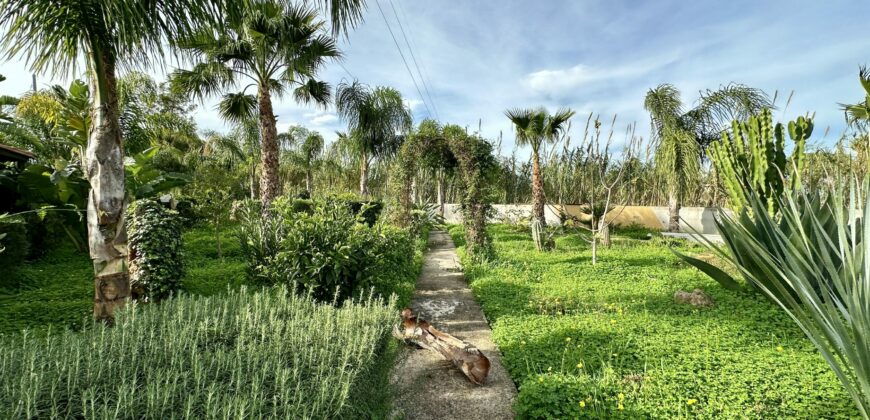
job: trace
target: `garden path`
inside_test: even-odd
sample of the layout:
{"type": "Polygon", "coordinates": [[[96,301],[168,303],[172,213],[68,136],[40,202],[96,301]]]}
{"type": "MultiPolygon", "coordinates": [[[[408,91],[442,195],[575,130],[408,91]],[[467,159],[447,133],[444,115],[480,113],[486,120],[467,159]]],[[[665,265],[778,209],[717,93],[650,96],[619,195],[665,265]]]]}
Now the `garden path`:
{"type": "Polygon", "coordinates": [[[449,235],[442,231],[432,231],[429,236],[427,252],[410,306],[417,316],[428,321],[435,327],[477,347],[490,359],[491,367],[487,382],[484,386],[474,385],[450,362],[434,351],[409,347],[403,349],[393,370],[392,382],[396,389],[394,413],[407,419],[514,419],[511,406],[517,393],[515,385],[501,363],[501,354],[491,337],[491,329],[480,307],[475,300],[461,271],[455,247],[449,235]]]}

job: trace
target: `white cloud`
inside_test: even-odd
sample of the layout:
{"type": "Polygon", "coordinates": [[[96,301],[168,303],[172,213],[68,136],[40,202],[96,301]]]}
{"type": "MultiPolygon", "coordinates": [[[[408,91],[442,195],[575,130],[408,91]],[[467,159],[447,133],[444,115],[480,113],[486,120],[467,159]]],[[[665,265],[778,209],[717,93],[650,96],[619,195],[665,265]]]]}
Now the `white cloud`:
{"type": "Polygon", "coordinates": [[[309,120],[312,125],[320,126],[327,125],[338,121],[337,115],[330,113],[324,113],[314,117],[309,120]]]}

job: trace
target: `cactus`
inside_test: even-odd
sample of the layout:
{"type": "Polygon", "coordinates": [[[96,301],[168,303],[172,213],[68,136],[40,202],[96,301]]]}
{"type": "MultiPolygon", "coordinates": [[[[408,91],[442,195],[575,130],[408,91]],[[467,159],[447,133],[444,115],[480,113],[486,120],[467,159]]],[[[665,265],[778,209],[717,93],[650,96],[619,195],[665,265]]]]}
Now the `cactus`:
{"type": "Polygon", "coordinates": [[[739,209],[747,207],[749,191],[755,192],[767,205],[768,211],[772,216],[778,212],[777,198],[781,196],[787,185],[793,190],[799,189],[801,185],[801,173],[805,164],[805,145],[813,130],[813,121],[802,116],[787,125],[789,136],[795,144],[791,154],[787,159],[785,151],[785,128],[782,123],[773,124],[771,109],[763,109],[759,114],[750,118],[745,122],[733,121],[731,132],[723,132],[721,140],[711,145],[711,158],[722,179],[733,208],[739,209]]]}

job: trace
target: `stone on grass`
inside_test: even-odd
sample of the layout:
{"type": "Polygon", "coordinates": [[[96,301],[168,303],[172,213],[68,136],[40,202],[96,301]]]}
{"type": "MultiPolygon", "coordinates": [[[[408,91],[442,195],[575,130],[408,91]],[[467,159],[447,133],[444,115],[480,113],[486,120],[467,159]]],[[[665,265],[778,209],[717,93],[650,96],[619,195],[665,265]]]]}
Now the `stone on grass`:
{"type": "Polygon", "coordinates": [[[694,307],[710,307],[714,305],[713,299],[701,290],[696,288],[690,293],[679,289],[674,295],[674,301],[677,303],[688,304],[694,307]]]}

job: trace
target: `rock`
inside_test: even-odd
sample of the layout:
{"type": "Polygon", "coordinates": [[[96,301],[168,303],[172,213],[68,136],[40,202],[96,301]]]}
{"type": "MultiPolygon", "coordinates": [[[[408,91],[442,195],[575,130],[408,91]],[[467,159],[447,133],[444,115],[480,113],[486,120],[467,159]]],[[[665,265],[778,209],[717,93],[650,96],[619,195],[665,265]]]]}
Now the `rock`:
{"type": "Polygon", "coordinates": [[[690,293],[679,289],[674,295],[674,302],[679,303],[688,304],[694,307],[710,307],[714,305],[714,300],[700,289],[695,289],[690,293]]]}

